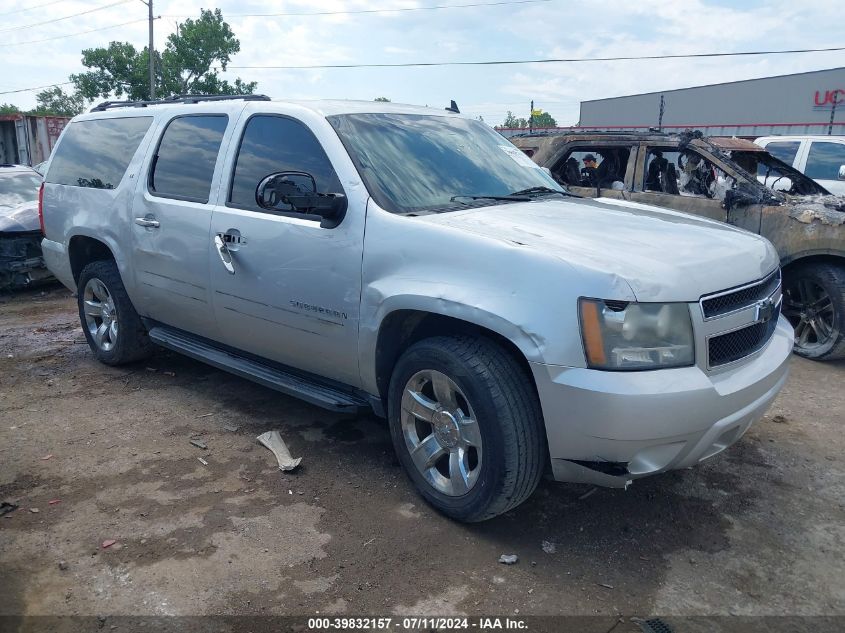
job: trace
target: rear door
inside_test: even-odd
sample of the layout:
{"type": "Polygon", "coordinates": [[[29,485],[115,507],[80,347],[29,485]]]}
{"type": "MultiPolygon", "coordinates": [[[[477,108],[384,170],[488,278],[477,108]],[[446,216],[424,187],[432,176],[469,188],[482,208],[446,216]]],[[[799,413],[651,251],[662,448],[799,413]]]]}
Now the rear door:
{"type": "Polygon", "coordinates": [[[727,215],[722,203],[726,191],[730,188],[733,179],[694,148],[690,147],[682,151],[676,146],[644,143],[640,150],[644,155],[644,160],[637,170],[631,199],[643,203],[698,215],[725,222],[727,215]]]}
{"type": "Polygon", "coordinates": [[[214,308],[224,344],[257,356],[356,386],[360,383],[357,359],[357,342],[365,213],[368,196],[359,179],[335,132],[324,119],[294,110],[303,118],[263,112],[251,106],[256,112],[242,123],[225,170],[231,179],[214,210],[211,234],[220,236],[228,246],[233,272],[229,272],[216,251],[209,255],[214,308]],[[347,214],[338,226],[328,228],[291,210],[267,211],[256,204],[256,188],[265,177],[275,172],[305,172],[313,176],[319,193],[344,193],[348,198],[347,214]],[[346,192],[340,182],[352,183],[346,192]]]}
{"type": "Polygon", "coordinates": [[[141,299],[139,303],[141,313],[163,323],[209,338],[217,338],[217,330],[210,298],[208,256],[210,249],[210,230],[212,207],[209,201],[220,180],[222,161],[220,150],[229,133],[230,122],[227,113],[209,112],[176,116],[167,122],[153,149],[153,153],[138,183],[131,227],[133,243],[132,262],[141,299]]]}

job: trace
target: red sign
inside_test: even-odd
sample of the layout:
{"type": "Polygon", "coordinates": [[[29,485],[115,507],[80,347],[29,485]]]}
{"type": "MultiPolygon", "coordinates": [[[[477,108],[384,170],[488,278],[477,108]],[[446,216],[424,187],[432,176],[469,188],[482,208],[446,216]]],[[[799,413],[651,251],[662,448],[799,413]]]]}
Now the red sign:
{"type": "Polygon", "coordinates": [[[845,104],[845,89],[832,89],[834,90],[816,91],[814,102],[816,107],[823,107],[841,104],[845,104]]]}

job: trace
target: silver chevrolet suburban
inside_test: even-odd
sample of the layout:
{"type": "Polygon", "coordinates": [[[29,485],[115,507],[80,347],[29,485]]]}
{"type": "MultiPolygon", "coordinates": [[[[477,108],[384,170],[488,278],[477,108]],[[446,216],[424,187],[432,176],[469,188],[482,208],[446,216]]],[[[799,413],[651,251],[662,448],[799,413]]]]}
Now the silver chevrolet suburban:
{"type": "Polygon", "coordinates": [[[70,122],[57,145],[40,194],[44,258],[54,275],[77,294],[81,325],[95,357],[110,365],[137,361],[160,345],[336,412],[369,409],[387,418],[398,457],[422,496],[443,513],[462,521],[480,521],[510,510],[529,497],[546,469],[558,480],[624,487],[637,477],[694,465],[731,445],[763,414],[785,382],[794,333],[782,315],[779,258],[768,240],[721,223],[626,201],[607,203],[572,196],[514,146],[484,124],[448,111],[374,102],[278,102],[263,98],[192,97],[152,103],[104,103],[70,122]]]}

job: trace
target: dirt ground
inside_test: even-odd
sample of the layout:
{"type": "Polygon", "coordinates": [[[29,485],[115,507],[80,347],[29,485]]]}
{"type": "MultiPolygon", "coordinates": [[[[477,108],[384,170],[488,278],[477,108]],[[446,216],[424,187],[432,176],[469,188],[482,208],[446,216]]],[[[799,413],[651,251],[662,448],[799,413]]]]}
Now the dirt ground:
{"type": "Polygon", "coordinates": [[[398,467],[385,424],[375,417],[343,418],[164,350],[140,365],[112,369],[93,361],[78,324],[75,301],[65,289],[54,287],[0,298],[0,499],[21,507],[0,519],[0,615],[75,614],[233,614],[453,614],[730,616],[785,615],[845,616],[845,363],[819,364],[793,358],[791,378],[773,408],[737,445],[697,468],[638,481],[627,491],[585,487],[545,482],[523,507],[481,525],[461,525],[441,517],[422,502],[398,467]],[[278,428],[302,466],[293,474],[279,473],[271,453],[255,441],[258,434],[278,428]],[[515,566],[499,564],[500,554],[518,554],[515,566]],[[198,437],[208,450],[190,444],[198,437]]]}

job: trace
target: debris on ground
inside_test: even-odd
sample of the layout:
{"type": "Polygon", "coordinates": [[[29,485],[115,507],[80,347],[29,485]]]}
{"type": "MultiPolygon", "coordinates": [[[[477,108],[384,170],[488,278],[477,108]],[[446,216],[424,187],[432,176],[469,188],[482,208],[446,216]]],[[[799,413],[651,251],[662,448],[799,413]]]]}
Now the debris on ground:
{"type": "Polygon", "coordinates": [[[176,375],[175,372],[169,371],[165,371],[164,370],[163,375],[173,377],[176,375]]]}
{"type": "Polygon", "coordinates": [[[542,549],[544,553],[548,554],[552,554],[556,553],[556,544],[550,541],[544,540],[541,544],[542,549]]]}
{"type": "Polygon", "coordinates": [[[116,544],[118,542],[114,539],[107,539],[102,542],[101,546],[104,550],[116,544]]]}
{"type": "Polygon", "coordinates": [[[33,513],[38,513],[41,511],[37,508],[33,507],[34,508],[30,508],[30,512],[33,513]]]}
{"type": "Polygon", "coordinates": [[[0,516],[8,514],[16,510],[19,506],[12,503],[6,502],[2,502],[0,505],[0,516]]]}
{"type": "Polygon", "coordinates": [[[53,454],[49,454],[41,458],[42,461],[45,461],[53,458],[53,454]]]}
{"type": "Polygon", "coordinates": [[[502,554],[499,559],[500,563],[508,565],[515,565],[518,561],[518,556],[515,554],[502,554]]]}
{"type": "Polygon", "coordinates": [[[269,431],[257,437],[258,442],[273,452],[277,459],[280,471],[290,471],[299,466],[302,458],[292,458],[288,448],[281,437],[279,431],[269,431]]]}
{"type": "Polygon", "coordinates": [[[53,499],[48,502],[48,505],[56,505],[62,502],[61,501],[60,499],[53,499]]]}
{"type": "Polygon", "coordinates": [[[196,439],[191,439],[189,443],[196,447],[205,450],[209,449],[206,443],[200,440],[196,439]]]}
{"type": "Polygon", "coordinates": [[[69,567],[68,563],[66,561],[62,560],[58,562],[58,568],[62,571],[66,571],[69,567]]]}
{"type": "Polygon", "coordinates": [[[204,459],[202,457],[198,457],[198,461],[204,465],[204,466],[208,466],[208,462],[204,459]]]}
{"type": "Polygon", "coordinates": [[[594,487],[587,492],[579,497],[579,500],[584,500],[586,499],[595,493],[598,489],[598,487],[594,487]]]}
{"type": "Polygon", "coordinates": [[[202,414],[197,416],[197,418],[202,418],[209,417],[214,415],[214,411],[210,413],[202,414]]]}
{"type": "Polygon", "coordinates": [[[782,424],[784,424],[788,422],[785,416],[781,415],[776,415],[772,418],[772,422],[782,424]]]}
{"type": "Polygon", "coordinates": [[[607,589],[614,589],[614,586],[606,583],[596,583],[600,586],[607,589]]]}
{"type": "Polygon", "coordinates": [[[223,427],[226,430],[232,432],[236,432],[239,430],[239,426],[230,424],[224,424],[223,427]]]}

